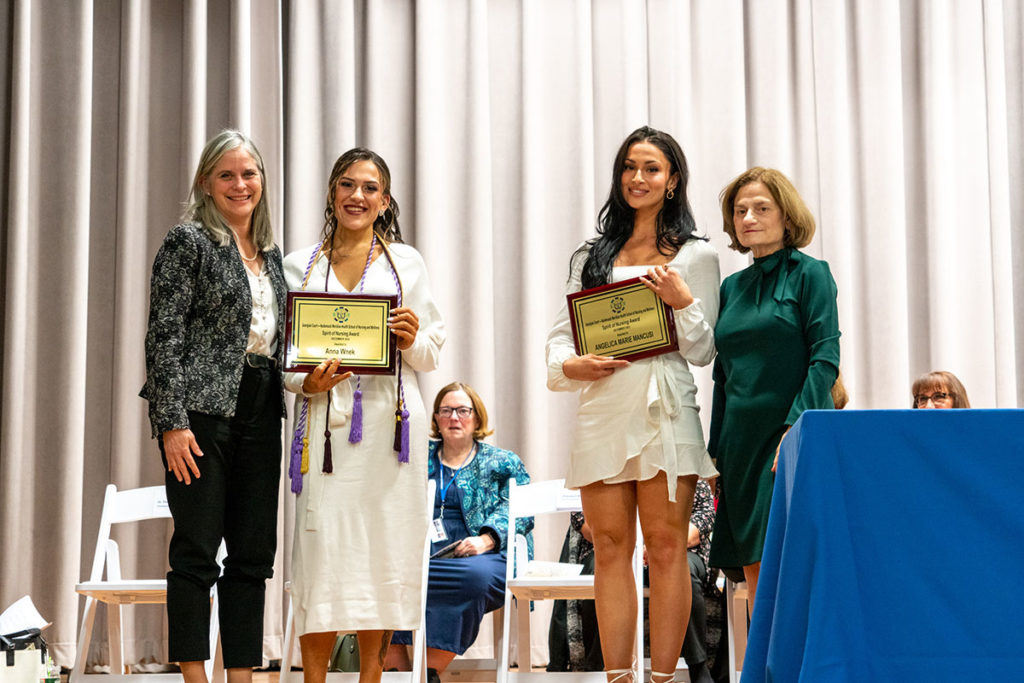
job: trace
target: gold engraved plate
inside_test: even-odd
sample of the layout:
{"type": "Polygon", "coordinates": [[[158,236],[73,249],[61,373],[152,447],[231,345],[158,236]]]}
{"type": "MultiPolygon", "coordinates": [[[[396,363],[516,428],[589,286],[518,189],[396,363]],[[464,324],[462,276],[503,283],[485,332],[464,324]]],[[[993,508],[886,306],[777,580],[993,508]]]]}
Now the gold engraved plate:
{"type": "Polygon", "coordinates": [[[396,360],[396,339],[387,324],[391,309],[397,307],[397,296],[382,296],[317,292],[292,291],[287,294],[285,370],[310,372],[323,361],[337,358],[344,369],[359,374],[394,374],[396,360]]]}
{"type": "Polygon", "coordinates": [[[664,353],[678,349],[673,310],[637,278],[627,280],[567,295],[570,322],[576,351],[579,355],[593,354],[628,360],[634,360],[664,353]]]}

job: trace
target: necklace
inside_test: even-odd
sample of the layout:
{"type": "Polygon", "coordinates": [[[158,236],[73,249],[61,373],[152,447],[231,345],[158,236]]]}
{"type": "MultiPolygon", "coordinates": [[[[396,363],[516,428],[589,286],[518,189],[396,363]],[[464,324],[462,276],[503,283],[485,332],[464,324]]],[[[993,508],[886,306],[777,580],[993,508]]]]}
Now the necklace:
{"type": "Polygon", "coordinates": [[[234,229],[231,230],[240,258],[247,263],[253,263],[259,258],[260,252],[258,248],[255,249],[254,257],[246,257],[244,253],[237,233],[236,233],[234,229]]]}

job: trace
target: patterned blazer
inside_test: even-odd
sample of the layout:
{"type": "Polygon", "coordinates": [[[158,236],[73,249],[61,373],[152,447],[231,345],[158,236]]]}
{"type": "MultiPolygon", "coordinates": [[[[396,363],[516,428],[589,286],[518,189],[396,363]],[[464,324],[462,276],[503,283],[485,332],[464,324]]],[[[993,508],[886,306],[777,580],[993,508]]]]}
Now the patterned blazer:
{"type": "MultiPolygon", "coordinates": [[[[169,430],[189,427],[187,410],[228,417],[234,416],[252,315],[252,299],[246,271],[234,244],[219,246],[199,223],[176,224],[168,233],[156,256],[152,272],[148,329],[145,341],[147,378],[139,395],[149,401],[149,414],[154,438],[169,430]]],[[[267,272],[277,300],[277,358],[279,366],[283,359],[286,292],[280,249],[276,246],[263,254],[267,272]]],[[[286,415],[282,384],[281,415],[286,415]]]]}
{"type": "MultiPolygon", "coordinates": [[[[472,535],[480,535],[484,529],[491,529],[498,535],[499,543],[495,550],[503,550],[507,547],[509,480],[514,477],[518,484],[528,484],[530,478],[520,458],[514,452],[477,441],[477,452],[473,460],[460,471],[455,483],[461,493],[463,517],[467,527],[472,535]]],[[[430,440],[428,456],[428,477],[435,477],[438,470],[441,440],[430,440]]],[[[533,557],[533,518],[523,518],[517,522],[516,533],[526,535],[529,551],[529,557],[533,557]]]]}

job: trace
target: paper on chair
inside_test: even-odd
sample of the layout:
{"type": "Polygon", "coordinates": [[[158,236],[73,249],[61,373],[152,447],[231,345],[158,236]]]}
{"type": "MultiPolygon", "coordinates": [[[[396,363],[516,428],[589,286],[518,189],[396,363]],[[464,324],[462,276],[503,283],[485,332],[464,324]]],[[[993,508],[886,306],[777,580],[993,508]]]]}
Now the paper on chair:
{"type": "Polygon", "coordinates": [[[33,628],[43,629],[50,625],[39,613],[30,597],[26,595],[8,607],[0,616],[0,634],[6,635],[33,628]]]}
{"type": "Polygon", "coordinates": [[[575,490],[563,489],[559,494],[556,503],[556,509],[563,510],[577,510],[581,508],[581,495],[579,490],[575,490]]]}
{"type": "Polygon", "coordinates": [[[583,565],[548,561],[533,560],[528,563],[524,573],[524,577],[557,577],[562,578],[567,577],[578,576],[582,573],[583,565]]]}

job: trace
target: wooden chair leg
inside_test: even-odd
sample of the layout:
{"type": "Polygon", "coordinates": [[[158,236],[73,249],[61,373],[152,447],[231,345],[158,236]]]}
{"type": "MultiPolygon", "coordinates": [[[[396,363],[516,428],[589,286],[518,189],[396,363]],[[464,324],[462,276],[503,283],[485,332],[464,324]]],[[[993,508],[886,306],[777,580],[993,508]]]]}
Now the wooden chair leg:
{"type": "Polygon", "coordinates": [[[113,674],[129,674],[130,670],[126,669],[124,662],[122,622],[122,609],[120,604],[107,603],[108,637],[108,642],[110,658],[110,669],[113,674]]]}
{"type": "Polygon", "coordinates": [[[517,642],[518,666],[519,672],[532,672],[532,667],[530,621],[530,605],[529,601],[524,601],[521,605],[517,599],[516,606],[518,644],[517,642]]]}
{"type": "Polygon", "coordinates": [[[97,605],[97,601],[91,597],[87,597],[86,599],[82,622],[78,640],[75,661],[68,680],[72,680],[79,681],[84,674],[84,669],[87,659],[92,636],[92,631],[94,624],[97,605]]]}

